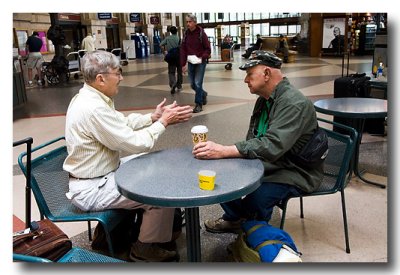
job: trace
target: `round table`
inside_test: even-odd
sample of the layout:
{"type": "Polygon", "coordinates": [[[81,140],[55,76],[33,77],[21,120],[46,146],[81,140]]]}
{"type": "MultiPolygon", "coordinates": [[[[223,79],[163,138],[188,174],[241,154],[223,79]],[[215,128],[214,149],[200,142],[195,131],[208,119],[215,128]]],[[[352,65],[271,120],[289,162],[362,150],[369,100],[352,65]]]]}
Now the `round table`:
{"type": "Polygon", "coordinates": [[[358,133],[358,143],[357,141],[354,157],[354,173],[362,180],[367,183],[375,185],[384,188],[387,186],[363,178],[358,168],[359,156],[359,148],[361,143],[363,130],[364,129],[365,119],[370,118],[383,118],[387,117],[387,100],[372,98],[364,98],[346,97],[344,98],[334,98],[319,100],[314,103],[315,110],[318,112],[339,117],[355,119],[357,122],[355,127],[358,133]]]}
{"type": "Polygon", "coordinates": [[[201,261],[199,206],[222,203],[239,198],[252,192],[260,186],[260,180],[265,172],[261,161],[257,159],[244,159],[238,158],[211,160],[198,160],[192,154],[192,147],[184,147],[164,150],[142,155],[122,164],[116,172],[115,178],[119,191],[125,196],[133,200],[147,204],[165,207],[185,207],[188,261],[201,261]],[[211,191],[199,189],[197,172],[201,170],[212,170],[216,172],[215,189],[211,191]]]}

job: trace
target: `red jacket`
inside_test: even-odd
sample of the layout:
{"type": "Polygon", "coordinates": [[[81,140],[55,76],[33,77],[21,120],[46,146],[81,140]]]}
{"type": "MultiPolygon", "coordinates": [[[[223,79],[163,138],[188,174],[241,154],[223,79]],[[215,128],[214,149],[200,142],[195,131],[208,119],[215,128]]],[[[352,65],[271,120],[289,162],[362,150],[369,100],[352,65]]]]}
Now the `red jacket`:
{"type": "Polygon", "coordinates": [[[182,42],[180,50],[180,58],[181,66],[185,66],[187,61],[187,55],[195,55],[203,60],[203,61],[209,58],[211,53],[211,48],[210,43],[206,34],[200,26],[196,26],[196,28],[194,31],[186,30],[182,42]]]}

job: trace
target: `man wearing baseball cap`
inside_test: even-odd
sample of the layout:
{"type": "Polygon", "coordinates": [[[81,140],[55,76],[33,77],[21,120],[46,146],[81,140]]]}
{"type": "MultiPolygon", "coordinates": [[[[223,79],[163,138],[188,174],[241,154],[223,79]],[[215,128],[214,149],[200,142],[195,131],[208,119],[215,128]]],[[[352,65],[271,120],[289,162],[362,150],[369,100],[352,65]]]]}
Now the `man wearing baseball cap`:
{"type": "Polygon", "coordinates": [[[318,188],[323,176],[323,169],[322,164],[314,168],[306,168],[302,165],[294,163],[289,157],[290,153],[297,154],[311,137],[317,128],[317,119],[313,103],[291,84],[281,71],[282,60],[272,53],[265,51],[254,51],[250,60],[239,68],[246,71],[245,81],[251,93],[259,96],[255,104],[246,140],[237,142],[233,145],[223,145],[208,141],[197,144],[193,149],[194,156],[199,159],[240,158],[261,158],[265,171],[261,186],[257,190],[243,198],[221,204],[225,213],[218,220],[207,220],[205,224],[206,230],[214,233],[239,232],[241,223],[247,219],[253,219],[269,221],[272,215],[273,207],[288,196],[311,192],[318,188]]]}

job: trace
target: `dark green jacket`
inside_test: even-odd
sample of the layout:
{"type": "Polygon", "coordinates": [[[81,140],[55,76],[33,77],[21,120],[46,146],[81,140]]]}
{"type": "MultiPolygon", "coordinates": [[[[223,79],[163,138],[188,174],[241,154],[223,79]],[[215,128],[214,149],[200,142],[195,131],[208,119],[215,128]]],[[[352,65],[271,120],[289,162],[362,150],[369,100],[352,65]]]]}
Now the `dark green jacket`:
{"type": "Polygon", "coordinates": [[[269,125],[265,135],[258,138],[256,136],[257,127],[263,108],[266,108],[266,98],[259,97],[255,105],[251,119],[246,141],[242,141],[235,144],[241,154],[248,158],[258,158],[263,161],[265,170],[263,181],[284,183],[296,186],[306,192],[311,192],[318,188],[321,182],[323,175],[323,167],[322,165],[316,169],[303,168],[293,163],[287,156],[289,151],[293,153],[300,151],[303,146],[311,137],[317,126],[317,122],[315,110],[312,102],[307,98],[298,90],[291,85],[286,77],[277,86],[269,99],[272,104],[269,116],[269,125]]]}

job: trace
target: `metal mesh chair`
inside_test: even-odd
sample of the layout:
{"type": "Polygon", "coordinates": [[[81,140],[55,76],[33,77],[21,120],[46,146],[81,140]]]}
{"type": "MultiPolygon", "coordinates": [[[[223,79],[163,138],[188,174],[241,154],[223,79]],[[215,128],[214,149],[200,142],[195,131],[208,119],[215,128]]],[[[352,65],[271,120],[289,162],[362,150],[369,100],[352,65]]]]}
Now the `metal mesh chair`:
{"type": "MultiPolygon", "coordinates": [[[[349,242],[347,220],[344,190],[351,176],[351,167],[352,163],[351,160],[353,156],[358,134],[353,128],[323,119],[318,119],[318,120],[335,126],[345,130],[348,134],[343,134],[324,128],[328,136],[329,152],[324,163],[324,176],[321,184],[319,188],[313,192],[308,194],[302,194],[300,197],[300,217],[304,219],[303,208],[303,197],[316,196],[331,194],[338,192],[341,192],[341,198],[345,238],[346,252],[350,254],[350,247],[349,242]]],[[[282,217],[280,227],[283,230],[286,213],[287,204],[290,199],[295,197],[289,197],[278,205],[282,210],[282,217]]]]}
{"type": "MultiPolygon", "coordinates": [[[[69,251],[56,262],[59,263],[122,263],[126,261],[124,261],[97,253],[83,249],[75,247],[69,251]]],[[[42,263],[51,263],[52,261],[48,259],[40,257],[26,255],[13,253],[13,261],[29,262],[42,263]]]]}
{"type": "MultiPolygon", "coordinates": [[[[30,162],[24,163],[23,159],[28,155],[27,159],[30,160],[30,156],[31,152],[24,152],[19,155],[18,159],[18,163],[25,176],[31,175],[30,185],[42,217],[44,216],[54,222],[70,222],[87,221],[89,238],[91,241],[91,230],[90,221],[97,221],[103,226],[107,241],[110,255],[114,257],[114,252],[110,233],[115,226],[122,221],[122,219],[130,212],[120,209],[91,212],[85,212],[76,207],[67,199],[66,194],[69,188],[69,173],[63,170],[63,163],[67,155],[67,151],[66,146],[61,146],[37,157],[30,162]],[[30,172],[28,169],[30,166],[30,172]]],[[[46,149],[51,145],[61,140],[65,140],[63,136],[38,146],[32,149],[32,153],[42,149],[46,149]]]]}

